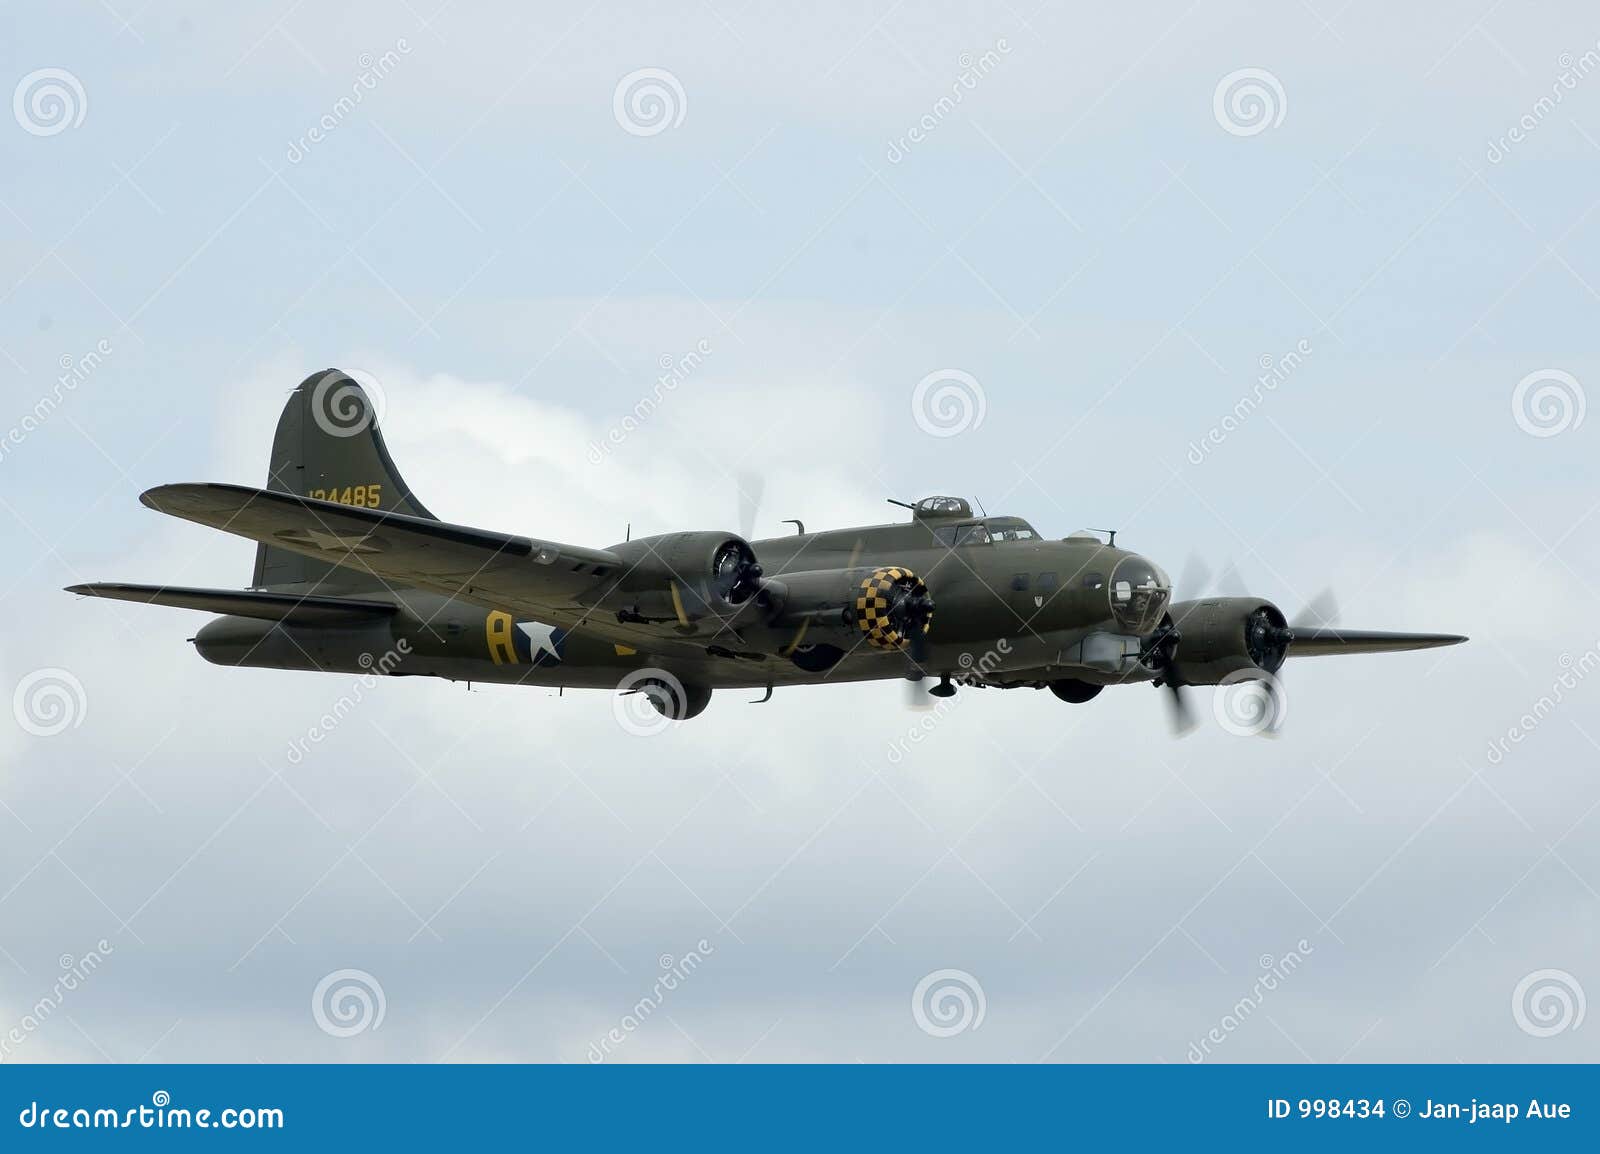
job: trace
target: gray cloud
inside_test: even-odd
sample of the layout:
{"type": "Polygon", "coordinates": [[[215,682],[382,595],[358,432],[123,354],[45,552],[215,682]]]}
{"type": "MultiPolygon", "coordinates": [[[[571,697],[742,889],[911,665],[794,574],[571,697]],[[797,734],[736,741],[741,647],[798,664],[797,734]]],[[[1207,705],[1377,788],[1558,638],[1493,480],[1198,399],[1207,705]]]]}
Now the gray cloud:
{"type": "Polygon", "coordinates": [[[74,959],[104,937],[115,950],[14,1052],[17,1060],[584,1060],[654,987],[662,956],[715,948],[607,1060],[1185,1060],[1278,959],[1307,942],[1306,960],[1213,1048],[1212,1061],[1595,1060],[1592,1028],[1537,1039],[1516,1026],[1511,995],[1528,973],[1564,969],[1596,994],[1595,692],[1584,680],[1498,762],[1489,752],[1596,638],[1592,427],[1530,437],[1510,410],[1517,381],[1546,366],[1595,382],[1587,171],[1600,87],[1583,85],[1500,163],[1483,147],[1546,89],[1558,55],[1594,41],[1582,7],[1495,19],[1492,42],[1444,6],[1399,29],[1340,14],[1330,34],[1307,13],[1171,9],[1167,17],[898,13],[875,31],[864,16],[642,15],[625,37],[595,15],[538,31],[552,53],[529,70],[524,37],[484,35],[481,14],[445,12],[438,37],[387,9],[297,18],[292,45],[214,13],[185,34],[156,12],[137,17],[140,45],[27,12],[12,73],[66,60],[90,94],[85,123],[51,138],[0,132],[1,184],[3,427],[33,412],[69,356],[109,339],[116,350],[0,460],[1,688],[44,666],[70,669],[85,690],[82,725],[47,739],[0,725],[0,1030],[24,1018],[74,959]],[[1110,523],[1176,573],[1193,550],[1292,610],[1332,584],[1351,624],[1469,631],[1473,645],[1440,653],[1291,664],[1288,732],[1276,742],[1203,731],[1173,743],[1155,692],[1129,689],[1074,708],[1037,693],[972,692],[903,760],[887,756],[911,723],[892,684],[784,693],[757,709],[726,693],[696,722],[651,740],[619,732],[604,695],[398,682],[380,686],[301,763],[286,754],[352,679],[210,668],[185,646],[197,618],[67,598],[60,586],[94,578],[243,585],[251,547],[142,510],[136,492],[165,480],[259,480],[282,396],[308,371],[334,362],[369,370],[384,386],[386,436],[409,480],[443,516],[593,544],[684,524],[733,524],[740,468],[766,474],[762,529],[882,519],[884,497],[964,491],[1055,534],[1110,523]],[[673,69],[690,101],[682,126],[643,140],[612,120],[616,79],[645,65],[673,69]],[[880,151],[945,89],[959,58],[1005,35],[1015,50],[926,142],[893,167],[880,151]],[[416,50],[301,164],[278,155],[354,78],[356,58],[404,35],[416,50]],[[1270,67],[1290,102],[1280,127],[1241,139],[1213,120],[1214,84],[1243,65],[1270,67]],[[909,410],[916,382],[952,366],[983,383],[984,424],[953,439],[924,436],[909,410]],[[917,1028],[911,992],[937,969],[966,970],[986,996],[982,1026],[942,1039],[917,1028]],[[343,1039],[317,1028],[312,991],[344,968],[370,973],[386,999],[381,1027],[343,1039]],[[652,390],[662,363],[704,340],[713,352],[597,465],[585,452],[652,390]],[[1302,338],[1316,349],[1196,466],[1186,454],[1302,338]]]}

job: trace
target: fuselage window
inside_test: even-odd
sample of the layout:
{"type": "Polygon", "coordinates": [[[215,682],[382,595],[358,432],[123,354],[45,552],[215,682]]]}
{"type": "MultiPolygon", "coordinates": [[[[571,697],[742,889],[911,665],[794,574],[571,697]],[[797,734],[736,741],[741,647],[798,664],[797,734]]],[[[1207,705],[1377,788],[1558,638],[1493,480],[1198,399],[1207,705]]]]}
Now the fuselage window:
{"type": "Polygon", "coordinates": [[[1029,575],[1025,573],[1014,574],[1011,580],[1011,589],[1014,591],[1027,591],[1029,587],[1029,575]]]}
{"type": "Polygon", "coordinates": [[[1085,575],[1083,579],[1083,585],[1088,588],[1093,589],[1098,589],[1103,588],[1105,582],[1105,578],[1103,574],[1096,572],[1092,572],[1085,575]]]}
{"type": "Polygon", "coordinates": [[[1041,592],[1046,592],[1055,590],[1058,585],[1058,575],[1054,572],[1043,572],[1038,575],[1036,583],[1036,589],[1041,592]]]}

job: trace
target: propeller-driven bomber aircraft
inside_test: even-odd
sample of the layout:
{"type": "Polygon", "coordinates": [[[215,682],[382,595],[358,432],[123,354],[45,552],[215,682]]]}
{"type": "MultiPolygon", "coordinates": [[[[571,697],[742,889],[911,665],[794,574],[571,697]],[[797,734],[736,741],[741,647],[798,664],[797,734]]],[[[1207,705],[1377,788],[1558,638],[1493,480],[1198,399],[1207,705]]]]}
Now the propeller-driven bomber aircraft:
{"type": "Polygon", "coordinates": [[[935,697],[966,686],[1048,689],[1063,702],[1086,703],[1108,686],[1145,681],[1169,690],[1180,729],[1189,725],[1181,688],[1261,679],[1272,683],[1287,657],[1414,650],[1460,643],[1461,635],[1341,630],[1327,601],[1293,625],[1273,602],[1240,593],[1173,602],[1172,582],[1157,564],[1089,531],[1050,541],[1017,516],[976,516],[965,499],[933,496],[909,506],[910,522],[808,532],[757,541],[730,531],[680,531],[591,548],[441,522],[411,493],[385,447],[368,394],[349,375],[327,369],[296,388],[278,423],[265,489],[214,483],[166,484],[143,493],[141,502],[158,511],[259,542],[251,588],[243,591],[106,583],[71,586],[69,592],[220,613],[192,639],[205,660],[224,665],[639,691],[659,713],[678,721],[700,714],[716,689],[757,689],[841,681],[936,677],[935,697]]]}

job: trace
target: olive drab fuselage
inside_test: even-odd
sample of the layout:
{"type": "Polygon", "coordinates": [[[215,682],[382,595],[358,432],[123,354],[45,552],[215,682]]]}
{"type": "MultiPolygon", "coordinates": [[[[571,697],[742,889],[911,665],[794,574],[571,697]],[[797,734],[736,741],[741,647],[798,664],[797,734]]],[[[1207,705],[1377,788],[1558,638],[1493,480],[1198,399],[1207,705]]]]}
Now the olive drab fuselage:
{"type": "MultiPolygon", "coordinates": [[[[1092,680],[1148,680],[1153,673],[1138,666],[1138,621],[1118,614],[1114,577],[1124,565],[1142,568],[1139,556],[1089,536],[1047,541],[1016,517],[975,517],[964,507],[956,514],[917,516],[907,523],[799,534],[749,542],[770,580],[804,587],[821,574],[838,605],[825,622],[812,617],[796,649],[809,654],[824,646],[842,654],[838,661],[810,671],[789,652],[799,626],[776,628],[762,621],[754,604],[745,612],[675,627],[675,636],[701,649],[696,659],[614,642],[585,631],[516,621],[513,614],[417,590],[388,593],[400,610],[386,620],[342,628],[308,627],[228,616],[203,627],[195,643],[202,655],[217,663],[361,672],[403,640],[408,651],[393,672],[474,681],[581,687],[609,687],[627,669],[658,664],[716,689],[903,677],[903,647],[864,627],[858,606],[864,589],[893,571],[923,582],[936,607],[937,630],[927,658],[928,669],[1004,684],[1011,678],[1042,679],[1066,664],[1092,680]]],[[[1160,570],[1144,562],[1142,572],[1159,575],[1161,599],[1171,589],[1160,570]]],[[[662,583],[663,615],[670,613],[671,593],[662,583]]]]}
{"type": "Polygon", "coordinates": [[[350,375],[334,369],[314,374],[293,391],[278,422],[265,488],[201,482],[158,486],[140,495],[146,507],[257,542],[251,588],[236,590],[100,582],[71,586],[71,592],[217,614],[193,639],[202,657],[221,665],[647,692],[658,709],[693,717],[719,688],[758,688],[896,678],[939,678],[934,695],[949,695],[955,686],[1048,688],[1063,701],[1086,702],[1108,684],[1156,681],[1180,698],[1182,686],[1271,678],[1287,656],[1398,651],[1458,643],[1456,635],[1348,631],[1315,614],[1291,624],[1273,603],[1254,596],[1208,596],[1176,603],[1167,573],[1102,530],[1049,540],[1020,518],[977,514],[959,497],[931,497],[910,506],[908,521],[844,529],[756,539],[748,533],[695,530],[632,538],[603,549],[442,522],[417,499],[388,454],[370,397],[350,375]]]}

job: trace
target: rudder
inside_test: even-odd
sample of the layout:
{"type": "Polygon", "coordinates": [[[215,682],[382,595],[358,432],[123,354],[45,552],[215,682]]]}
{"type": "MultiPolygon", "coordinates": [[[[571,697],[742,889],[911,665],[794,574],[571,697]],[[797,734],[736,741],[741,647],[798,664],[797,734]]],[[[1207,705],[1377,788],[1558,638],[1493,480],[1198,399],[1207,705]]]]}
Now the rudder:
{"type": "MultiPolygon", "coordinates": [[[[410,492],[389,454],[378,425],[379,410],[365,389],[347,372],[329,368],[310,376],[295,389],[284,409],[275,433],[266,487],[270,490],[437,520],[410,492]]],[[[292,586],[304,592],[343,593],[381,589],[385,583],[374,574],[309,558],[303,554],[262,544],[257,548],[252,588],[292,586]]]]}

